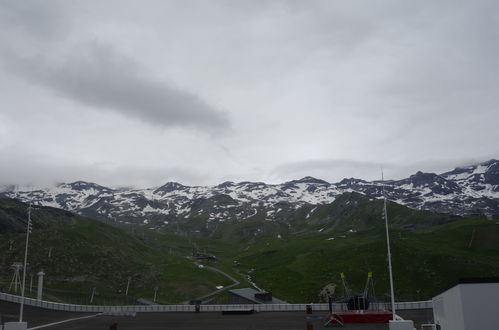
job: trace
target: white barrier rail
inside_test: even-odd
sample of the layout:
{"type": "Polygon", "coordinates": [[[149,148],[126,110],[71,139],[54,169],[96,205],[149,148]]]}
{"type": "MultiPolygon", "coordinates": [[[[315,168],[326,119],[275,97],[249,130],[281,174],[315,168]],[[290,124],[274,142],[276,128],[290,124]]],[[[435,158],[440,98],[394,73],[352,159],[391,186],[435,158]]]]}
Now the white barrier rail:
{"type": "MultiPolygon", "coordinates": [[[[80,305],[68,304],[44,301],[30,298],[25,298],[25,305],[47,309],[64,311],[79,312],[104,313],[151,312],[196,312],[196,306],[190,305],[150,305],[110,306],[80,305]]],[[[260,312],[275,312],[279,311],[288,312],[297,312],[306,310],[309,305],[313,311],[328,311],[330,305],[322,303],[323,304],[258,304],[250,305],[246,304],[230,305],[203,305],[199,306],[201,312],[219,312],[231,309],[245,309],[250,308],[260,312]]],[[[397,310],[418,309],[429,309],[433,308],[432,301],[402,302],[395,303],[397,310]]],[[[21,303],[21,298],[22,297],[0,292],[0,300],[16,303],[21,303]]],[[[389,309],[389,303],[373,303],[370,305],[372,309],[389,309]]],[[[333,303],[333,310],[340,310],[345,309],[345,304],[333,303]]]]}

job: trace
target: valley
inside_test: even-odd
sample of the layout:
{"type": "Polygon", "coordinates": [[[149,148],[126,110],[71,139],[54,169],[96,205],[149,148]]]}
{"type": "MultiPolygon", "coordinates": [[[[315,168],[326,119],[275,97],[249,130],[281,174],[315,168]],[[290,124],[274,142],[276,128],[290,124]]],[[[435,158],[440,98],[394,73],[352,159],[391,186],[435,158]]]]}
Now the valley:
{"type": "MultiPolygon", "coordinates": [[[[157,230],[141,225],[108,224],[55,208],[38,206],[33,209],[34,228],[29,251],[30,275],[43,269],[46,274],[46,298],[50,300],[89,304],[93,288],[97,291],[92,304],[134,304],[138,298],[153,301],[154,290],[158,287],[157,303],[183,303],[213,293],[219,286],[227,287],[234,282],[209,267],[220,269],[239,281],[238,287],[250,287],[247,275],[260,287],[289,302],[320,302],[319,293],[324,286],[331,284],[337,285],[336,299],[341,297],[339,273],[344,272],[352,289],[356,292],[362,292],[367,273],[373,271],[375,280],[375,291],[378,298],[384,301],[388,296],[388,280],[386,266],[386,249],[382,217],[382,201],[354,192],[341,194],[331,203],[320,205],[305,205],[290,217],[270,221],[263,216],[248,220],[220,223],[214,231],[200,218],[157,230]],[[129,295],[124,295],[129,277],[131,281],[129,295]],[[211,257],[196,260],[194,254],[211,257]]],[[[499,276],[499,248],[496,243],[499,236],[499,217],[471,216],[466,217],[411,209],[391,201],[387,206],[390,219],[396,296],[398,301],[425,300],[462,277],[499,276]]],[[[2,285],[4,290],[8,288],[13,274],[9,267],[13,262],[21,261],[24,245],[23,225],[25,221],[27,204],[3,197],[0,204],[0,222],[3,226],[0,237],[2,285]]],[[[221,289],[211,302],[222,303],[227,301],[227,291],[221,289]]]]}

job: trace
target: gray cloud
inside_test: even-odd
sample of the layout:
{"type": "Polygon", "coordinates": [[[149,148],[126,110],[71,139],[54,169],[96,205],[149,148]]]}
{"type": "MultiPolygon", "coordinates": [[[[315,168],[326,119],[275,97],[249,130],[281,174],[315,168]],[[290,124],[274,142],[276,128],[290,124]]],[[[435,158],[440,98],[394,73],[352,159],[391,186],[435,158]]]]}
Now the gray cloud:
{"type": "Polygon", "coordinates": [[[113,111],[128,116],[137,118],[149,123],[166,127],[177,126],[192,126],[210,131],[225,130],[229,127],[229,121],[226,114],[214,108],[195,95],[175,88],[166,83],[154,79],[140,70],[136,63],[119,55],[109,46],[92,43],[77,49],[77,53],[66,57],[62,64],[42,57],[30,58],[11,55],[5,56],[9,70],[31,82],[51,89],[60,95],[90,107],[113,111]]]}
{"type": "Polygon", "coordinates": [[[8,1],[0,5],[0,26],[5,37],[4,44],[0,50],[0,60],[3,60],[5,68],[16,76],[24,78],[28,83],[36,84],[49,89],[59,95],[91,108],[114,112],[152,124],[164,127],[193,127],[213,133],[218,133],[228,130],[230,123],[227,114],[209,104],[195,93],[177,88],[171,83],[156,79],[152,73],[142,68],[140,64],[119,51],[109,43],[104,41],[78,42],[74,44],[69,42],[70,24],[58,2],[43,3],[38,1],[28,2],[8,1]]]}
{"type": "Polygon", "coordinates": [[[145,182],[172,180],[193,184],[215,184],[223,180],[280,182],[310,175],[333,182],[348,177],[376,180],[382,164],[389,179],[403,178],[418,170],[441,172],[469,162],[498,158],[499,86],[499,46],[497,41],[499,2],[491,0],[461,1],[450,0],[405,2],[396,0],[362,1],[282,1],[180,0],[126,1],[0,0],[0,168],[20,180],[28,177],[66,181],[82,179],[105,182],[119,172],[115,185],[141,185],[145,182]],[[8,159],[12,149],[21,151],[16,164],[8,159]],[[210,140],[206,133],[231,132],[210,140]],[[33,152],[37,153],[39,162],[31,162],[33,152]]]}
{"type": "Polygon", "coordinates": [[[23,38],[30,37],[31,41],[35,39],[52,39],[58,36],[64,35],[68,29],[70,23],[62,14],[60,6],[53,2],[36,0],[32,1],[3,0],[0,4],[0,29],[8,29],[10,34],[15,34],[19,33],[23,35],[23,38]]]}
{"type": "Polygon", "coordinates": [[[271,170],[271,175],[278,176],[284,176],[290,179],[300,178],[306,176],[313,176],[331,182],[335,182],[348,177],[367,178],[365,177],[373,178],[381,176],[381,167],[388,168],[393,164],[383,164],[376,162],[360,161],[344,159],[316,159],[312,160],[293,162],[282,164],[271,170]]]}
{"type": "Polygon", "coordinates": [[[368,180],[381,180],[381,171],[383,169],[385,180],[395,180],[405,178],[418,171],[435,173],[439,174],[453,169],[456,167],[465,166],[478,163],[495,157],[491,154],[475,158],[471,157],[467,157],[451,159],[427,159],[403,164],[390,161],[383,162],[369,161],[364,161],[345,159],[320,159],[286,163],[278,166],[271,170],[271,176],[283,176],[289,179],[294,179],[306,176],[313,176],[331,182],[337,182],[344,178],[349,178],[353,177],[368,180]]]}
{"type": "Polygon", "coordinates": [[[15,150],[11,149],[2,150],[2,157],[0,161],[0,192],[3,186],[15,185],[28,186],[51,186],[63,182],[70,182],[80,180],[94,182],[106,186],[116,188],[129,185],[135,187],[145,188],[158,186],[170,181],[177,181],[187,185],[208,184],[210,177],[209,173],[189,166],[170,166],[160,167],[152,165],[147,166],[128,164],[121,164],[106,162],[89,163],[80,161],[67,160],[63,158],[51,156],[35,151],[15,150]]]}

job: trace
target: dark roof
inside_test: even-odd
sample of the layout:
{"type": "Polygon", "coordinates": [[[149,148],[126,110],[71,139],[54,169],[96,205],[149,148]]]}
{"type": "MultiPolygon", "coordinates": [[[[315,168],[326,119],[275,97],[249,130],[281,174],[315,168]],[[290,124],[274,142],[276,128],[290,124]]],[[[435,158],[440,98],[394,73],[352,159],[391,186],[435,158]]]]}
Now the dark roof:
{"type": "Polygon", "coordinates": [[[137,301],[138,304],[141,305],[158,305],[158,304],[149,300],[142,298],[138,298],[137,301]]]}
{"type": "Polygon", "coordinates": [[[447,287],[439,293],[435,295],[434,296],[434,297],[443,293],[459,285],[460,284],[473,284],[494,283],[499,283],[499,277],[486,277],[482,278],[478,277],[473,277],[475,278],[459,278],[458,281],[451,285],[447,287]]]}
{"type": "Polygon", "coordinates": [[[499,283],[499,277],[489,277],[485,278],[461,278],[458,280],[458,284],[465,284],[484,283],[499,283]]]}
{"type": "Polygon", "coordinates": [[[241,289],[237,289],[229,290],[230,294],[231,293],[249,300],[254,302],[257,304],[287,304],[287,302],[274,297],[273,296],[271,301],[265,301],[258,299],[254,298],[256,293],[262,293],[259,291],[255,290],[251,288],[239,288],[241,289]]]}

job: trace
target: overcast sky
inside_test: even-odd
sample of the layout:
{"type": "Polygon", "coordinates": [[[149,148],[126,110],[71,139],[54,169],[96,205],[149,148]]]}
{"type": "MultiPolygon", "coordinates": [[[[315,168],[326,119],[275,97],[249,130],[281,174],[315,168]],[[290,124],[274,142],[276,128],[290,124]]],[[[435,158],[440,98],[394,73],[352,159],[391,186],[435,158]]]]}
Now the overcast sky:
{"type": "Polygon", "coordinates": [[[227,180],[277,183],[310,175],[335,183],[345,177],[379,179],[381,165],[389,179],[404,178],[418,170],[437,172],[499,156],[499,1],[492,1],[311,0],[307,1],[247,0],[112,1],[0,0],[0,184],[43,185],[80,180],[97,182],[103,185],[147,187],[175,181],[190,185],[217,184],[227,180]]]}

